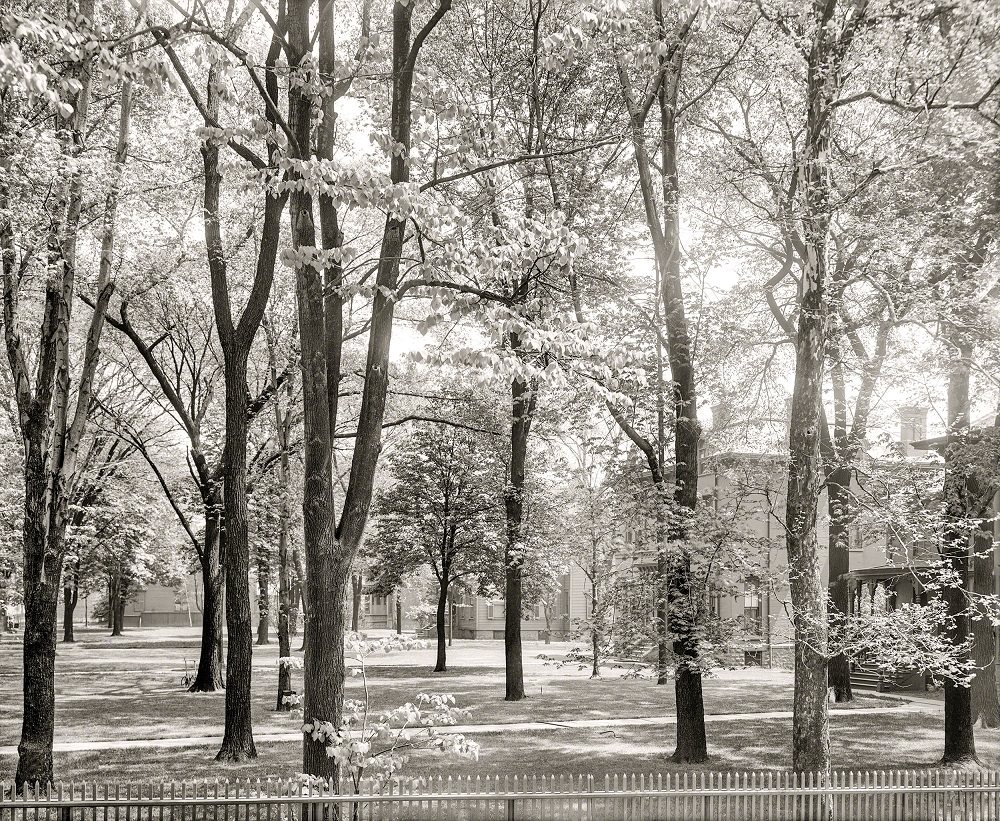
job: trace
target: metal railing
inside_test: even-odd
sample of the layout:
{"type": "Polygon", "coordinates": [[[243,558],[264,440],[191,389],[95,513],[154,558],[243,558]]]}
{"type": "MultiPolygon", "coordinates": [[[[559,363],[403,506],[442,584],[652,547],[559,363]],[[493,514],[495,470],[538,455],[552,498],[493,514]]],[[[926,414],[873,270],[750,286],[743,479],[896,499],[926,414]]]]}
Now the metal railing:
{"type": "Polygon", "coordinates": [[[724,819],[730,821],[810,821],[833,818],[866,821],[910,821],[915,818],[942,821],[985,821],[1000,818],[1000,771],[896,770],[871,772],[835,772],[825,785],[817,774],[795,774],[776,771],[608,776],[600,780],[589,776],[472,777],[395,780],[377,793],[364,781],[357,795],[346,781],[336,792],[328,785],[309,787],[297,781],[248,781],[111,785],[70,783],[16,793],[11,784],[0,784],[0,821],[364,821],[444,819],[515,821],[531,819],[605,821],[652,821],[656,819],[724,819]]]}

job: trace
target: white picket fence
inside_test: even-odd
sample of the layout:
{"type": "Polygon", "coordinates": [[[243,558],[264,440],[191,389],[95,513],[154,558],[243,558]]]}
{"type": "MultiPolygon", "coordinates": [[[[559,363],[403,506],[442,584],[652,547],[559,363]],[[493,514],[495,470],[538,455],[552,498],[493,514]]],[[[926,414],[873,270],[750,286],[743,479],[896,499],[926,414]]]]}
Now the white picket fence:
{"type": "Polygon", "coordinates": [[[990,821],[1000,818],[1000,771],[898,770],[891,771],[835,772],[827,785],[816,775],[769,771],[753,772],[611,775],[598,780],[591,776],[453,777],[396,781],[377,794],[364,782],[358,795],[347,782],[336,792],[328,786],[308,788],[296,781],[199,782],[119,785],[70,783],[16,794],[12,784],[0,784],[0,821],[348,821],[421,821],[425,819],[587,821],[652,821],[662,819],[738,821],[816,821],[823,819],[873,821],[911,821],[916,818],[937,821],[990,821]]]}

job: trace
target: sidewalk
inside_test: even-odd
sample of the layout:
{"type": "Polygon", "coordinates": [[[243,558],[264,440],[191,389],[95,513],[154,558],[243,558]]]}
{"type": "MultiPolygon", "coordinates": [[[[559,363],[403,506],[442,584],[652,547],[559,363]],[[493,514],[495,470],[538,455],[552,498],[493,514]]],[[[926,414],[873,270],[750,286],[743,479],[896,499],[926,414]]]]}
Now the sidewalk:
{"type": "MultiPolygon", "coordinates": [[[[670,726],[676,724],[676,715],[653,717],[569,720],[558,722],[533,722],[461,725],[438,728],[443,731],[465,735],[529,732],[543,732],[564,729],[588,729],[663,726],[670,726]]],[[[93,751],[162,748],[178,748],[221,745],[222,738],[221,729],[218,735],[152,739],[128,739],[93,741],[58,742],[53,745],[54,752],[89,752],[93,751]]],[[[935,711],[941,707],[941,702],[928,699],[907,697],[907,703],[895,706],[849,709],[830,709],[830,715],[870,715],[884,712],[905,713],[935,711]]],[[[711,714],[705,716],[706,723],[768,719],[791,719],[791,710],[753,713],[711,714]]],[[[301,740],[303,734],[297,732],[255,733],[254,737],[257,742],[296,742],[301,740]]],[[[16,755],[16,745],[0,747],[0,755],[16,755]]]]}

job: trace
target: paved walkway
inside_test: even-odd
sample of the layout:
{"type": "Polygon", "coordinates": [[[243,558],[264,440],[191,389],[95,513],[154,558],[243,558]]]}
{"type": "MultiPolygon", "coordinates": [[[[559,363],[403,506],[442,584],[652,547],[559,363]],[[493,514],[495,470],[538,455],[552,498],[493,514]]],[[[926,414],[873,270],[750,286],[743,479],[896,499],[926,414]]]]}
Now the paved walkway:
{"type": "MultiPolygon", "coordinates": [[[[647,717],[569,720],[557,722],[533,722],[457,725],[441,728],[449,732],[470,735],[499,733],[544,732],[562,729],[587,729],[668,726],[676,724],[676,715],[647,717]]],[[[220,745],[223,739],[221,732],[217,735],[148,739],[128,739],[60,742],[54,744],[54,752],[88,752],[92,751],[161,748],[178,748],[220,745]]],[[[908,699],[905,704],[882,707],[847,709],[830,709],[830,716],[849,715],[869,715],[887,712],[904,713],[935,711],[941,708],[942,702],[931,699],[902,697],[908,699]]],[[[792,711],[771,711],[754,713],[710,714],[705,716],[706,723],[768,719],[791,719],[792,711]]],[[[301,740],[301,732],[287,732],[269,733],[254,733],[255,740],[262,742],[293,742],[301,740]]],[[[17,750],[16,746],[2,746],[0,755],[15,755],[17,750]]]]}

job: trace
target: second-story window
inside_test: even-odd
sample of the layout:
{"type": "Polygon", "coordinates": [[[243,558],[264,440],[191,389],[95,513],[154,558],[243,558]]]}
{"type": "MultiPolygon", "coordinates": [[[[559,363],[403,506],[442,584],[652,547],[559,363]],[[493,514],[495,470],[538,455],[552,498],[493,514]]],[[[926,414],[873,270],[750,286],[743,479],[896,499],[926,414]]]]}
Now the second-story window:
{"type": "Polygon", "coordinates": [[[745,585],[743,614],[745,629],[751,632],[758,634],[762,632],[762,617],[761,598],[759,589],[754,586],[748,584],[745,585]]]}

